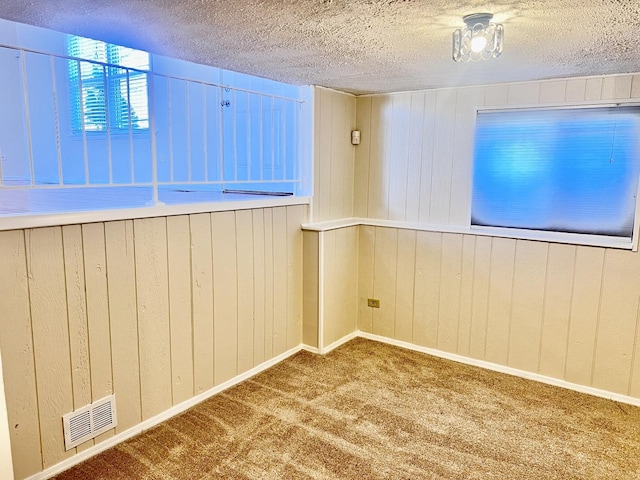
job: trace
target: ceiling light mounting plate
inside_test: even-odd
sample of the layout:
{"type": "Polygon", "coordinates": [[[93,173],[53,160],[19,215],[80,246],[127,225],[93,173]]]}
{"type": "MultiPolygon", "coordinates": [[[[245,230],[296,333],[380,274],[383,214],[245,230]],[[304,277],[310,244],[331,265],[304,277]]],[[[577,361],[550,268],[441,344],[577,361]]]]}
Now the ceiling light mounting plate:
{"type": "Polygon", "coordinates": [[[469,28],[473,28],[473,26],[477,24],[481,24],[486,27],[488,26],[490,21],[493,17],[493,14],[489,13],[474,13],[463,16],[463,20],[469,28]]]}

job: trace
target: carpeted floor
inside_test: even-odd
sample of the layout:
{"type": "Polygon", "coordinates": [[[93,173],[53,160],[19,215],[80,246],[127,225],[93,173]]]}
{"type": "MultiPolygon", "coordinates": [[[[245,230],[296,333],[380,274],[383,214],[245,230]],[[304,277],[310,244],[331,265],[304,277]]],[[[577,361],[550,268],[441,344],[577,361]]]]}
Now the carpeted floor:
{"type": "Polygon", "coordinates": [[[255,377],[204,402],[190,410],[59,475],[57,479],[325,479],[640,479],[640,412],[638,408],[452,362],[363,339],[355,339],[324,357],[301,352],[255,377]]]}

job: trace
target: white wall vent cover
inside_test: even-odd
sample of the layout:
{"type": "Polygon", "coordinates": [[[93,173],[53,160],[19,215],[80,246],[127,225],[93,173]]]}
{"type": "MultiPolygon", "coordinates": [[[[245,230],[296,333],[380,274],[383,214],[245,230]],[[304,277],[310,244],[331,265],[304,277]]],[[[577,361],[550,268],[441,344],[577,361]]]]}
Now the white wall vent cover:
{"type": "Polygon", "coordinates": [[[111,395],[75,411],[63,416],[63,423],[66,451],[117,426],[117,421],[115,399],[115,395],[111,395]]]}

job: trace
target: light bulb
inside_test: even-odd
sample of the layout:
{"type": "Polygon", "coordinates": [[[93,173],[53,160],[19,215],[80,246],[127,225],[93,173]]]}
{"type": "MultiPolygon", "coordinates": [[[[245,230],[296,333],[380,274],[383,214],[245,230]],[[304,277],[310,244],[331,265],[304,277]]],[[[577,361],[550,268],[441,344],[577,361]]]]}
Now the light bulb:
{"type": "Polygon", "coordinates": [[[482,52],[486,46],[487,42],[486,38],[483,36],[475,36],[471,41],[471,50],[476,53],[482,52]]]}

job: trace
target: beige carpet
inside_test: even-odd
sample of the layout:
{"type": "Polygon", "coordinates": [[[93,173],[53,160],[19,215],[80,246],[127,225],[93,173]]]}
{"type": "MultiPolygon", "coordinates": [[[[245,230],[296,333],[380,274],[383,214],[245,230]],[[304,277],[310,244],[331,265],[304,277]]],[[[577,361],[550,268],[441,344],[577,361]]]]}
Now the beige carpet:
{"type": "Polygon", "coordinates": [[[640,409],[630,406],[460,364],[358,338],[324,357],[303,352],[145,433],[103,453],[55,478],[60,479],[360,479],[640,479],[640,409]]]}

